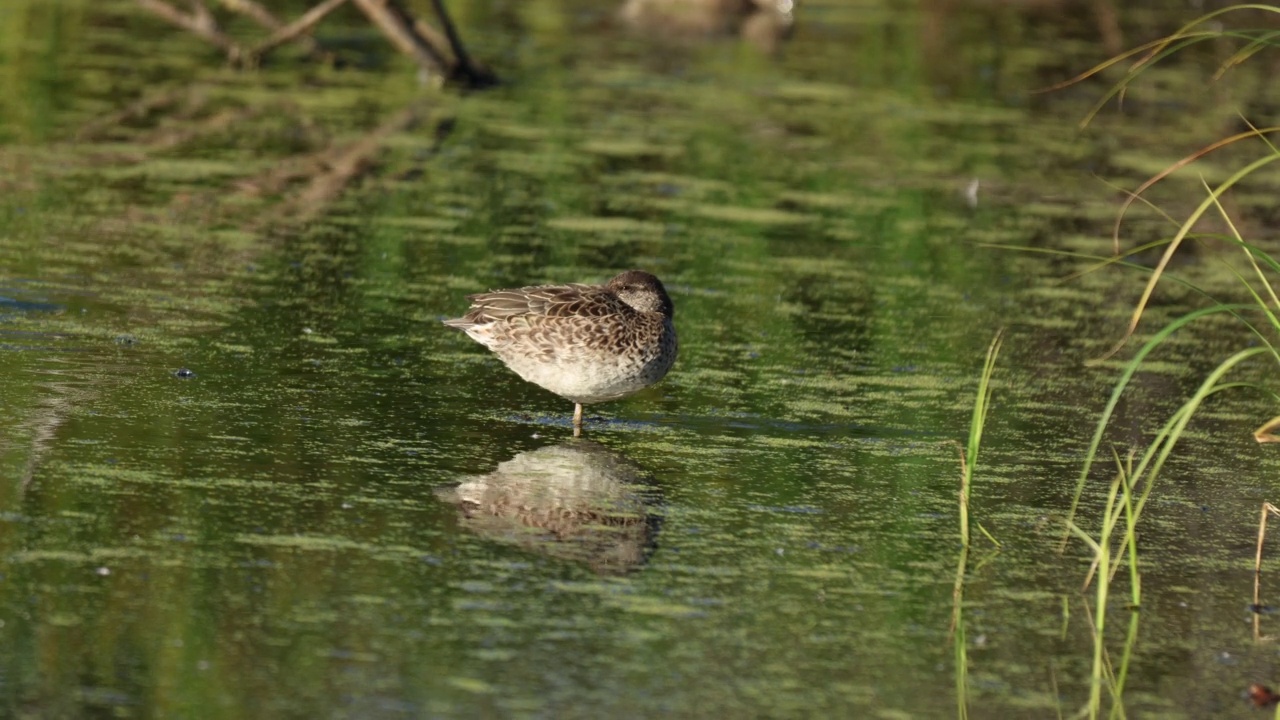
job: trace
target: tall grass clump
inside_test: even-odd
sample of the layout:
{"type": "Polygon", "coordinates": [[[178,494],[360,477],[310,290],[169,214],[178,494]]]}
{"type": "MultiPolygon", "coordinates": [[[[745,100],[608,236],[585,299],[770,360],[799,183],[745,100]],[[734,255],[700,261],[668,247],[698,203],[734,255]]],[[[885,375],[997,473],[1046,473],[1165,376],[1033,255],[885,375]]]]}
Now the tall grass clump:
{"type": "MultiPolygon", "coordinates": [[[[960,510],[959,514],[961,542],[966,547],[970,545],[969,509],[972,478],[978,462],[979,450],[989,410],[992,393],[991,380],[1002,343],[1003,331],[998,331],[988,348],[973,407],[969,434],[961,460],[961,486],[959,498],[960,510]]],[[[995,540],[979,525],[980,529],[994,544],[995,540]]]]}
{"type": "MultiPolygon", "coordinates": [[[[1134,508],[1135,520],[1141,516],[1160,470],[1197,410],[1209,396],[1232,388],[1247,388],[1261,394],[1277,397],[1271,390],[1252,383],[1226,382],[1225,377],[1233,369],[1258,355],[1280,363],[1275,339],[1280,338],[1280,297],[1275,288],[1280,276],[1280,263],[1270,254],[1245,239],[1222,203],[1223,195],[1280,158],[1280,151],[1268,136],[1280,130],[1279,126],[1252,129],[1209,145],[1177,161],[1139,186],[1124,204],[1117,219],[1114,234],[1117,257],[1108,262],[1130,266],[1119,253],[1120,228],[1126,211],[1150,188],[1174,172],[1222,148],[1252,137],[1260,141],[1260,155],[1215,186],[1204,185],[1205,196],[1177,228],[1148,278],[1122,338],[1102,359],[1112,356],[1132,338],[1159,283],[1166,278],[1165,273],[1173,257],[1188,239],[1197,242],[1204,238],[1193,233],[1195,226],[1212,213],[1219,217],[1229,232],[1214,237],[1238,249],[1248,270],[1231,269],[1242,295],[1233,302],[1218,301],[1199,288],[1191,288],[1214,301],[1208,306],[1183,314],[1155,332],[1126,364],[1099,419],[1078,478],[1076,490],[1067,519],[1068,533],[1074,521],[1082,491],[1100,450],[1105,431],[1126,388],[1151,354],[1180,329],[1209,316],[1226,314],[1238,321],[1243,349],[1222,360],[1187,401],[1171,416],[1142,454],[1130,477],[1135,491],[1140,488],[1134,508]]],[[[1218,10],[1192,21],[1173,34],[1100,64],[1070,82],[1077,82],[1134,57],[1139,57],[1083,122],[1089,122],[1105,102],[1121,94],[1155,63],[1189,46],[1211,39],[1240,38],[1246,43],[1219,68],[1218,75],[1264,48],[1280,44],[1280,35],[1274,31],[1204,30],[1205,25],[1245,9],[1280,14],[1280,7],[1262,4],[1244,4],[1218,10]]],[[[1279,440],[1271,431],[1280,425],[1280,415],[1260,425],[1253,435],[1260,442],[1279,440]]],[[[1103,524],[1116,522],[1108,515],[1103,524]]]]}
{"type": "Polygon", "coordinates": [[[1103,513],[1103,524],[1096,539],[1069,519],[1067,523],[1070,531],[1086,543],[1094,553],[1094,566],[1098,572],[1092,630],[1094,646],[1089,699],[1087,710],[1090,718],[1098,718],[1102,703],[1102,690],[1105,685],[1111,699],[1112,717],[1123,716],[1122,699],[1132,647],[1137,635],[1137,611],[1141,601],[1141,590],[1136,541],[1136,516],[1133,498],[1133,454],[1124,462],[1116,455],[1117,473],[1111,484],[1103,513]],[[1131,591],[1129,640],[1125,643],[1125,651],[1117,670],[1109,660],[1104,642],[1113,567],[1120,567],[1119,563],[1114,563],[1111,549],[1114,537],[1121,527],[1118,521],[1122,514],[1124,519],[1121,547],[1127,549],[1125,564],[1129,569],[1131,591]]]}
{"type": "MultiPolygon", "coordinates": [[[[1104,689],[1111,700],[1110,717],[1124,717],[1122,695],[1141,602],[1138,526],[1163,468],[1194,415],[1214,394],[1235,389],[1280,400],[1274,392],[1256,383],[1230,380],[1232,373],[1245,364],[1260,361],[1276,364],[1271,373],[1279,371],[1280,307],[1280,261],[1245,238],[1223,204],[1224,195],[1280,159],[1280,152],[1270,138],[1280,127],[1252,127],[1247,131],[1216,141],[1172,163],[1133,191],[1119,212],[1113,233],[1114,257],[1105,261],[1150,273],[1121,339],[1101,360],[1112,357],[1134,337],[1158,285],[1165,280],[1181,283],[1209,300],[1207,305],[1178,316],[1153,333],[1124,365],[1097,424],[1081,468],[1065,525],[1063,544],[1073,535],[1091,550],[1094,560],[1085,580],[1085,588],[1095,582],[1093,617],[1094,654],[1089,702],[1085,714],[1095,719],[1102,711],[1104,689]],[[1239,329],[1238,349],[1217,362],[1190,397],[1165,421],[1145,447],[1134,449],[1125,460],[1111,450],[1117,469],[1096,522],[1084,523],[1077,516],[1086,482],[1103,449],[1103,440],[1121,398],[1151,355],[1182,329],[1209,317],[1232,317],[1239,329]],[[1214,186],[1202,182],[1203,194],[1193,210],[1176,226],[1153,270],[1132,265],[1121,251],[1120,232],[1126,212],[1151,188],[1172,174],[1228,146],[1238,146],[1247,141],[1256,141],[1254,157],[1214,186]],[[1237,282],[1234,297],[1218,298],[1184,280],[1165,275],[1172,259],[1187,242],[1198,243],[1210,237],[1193,232],[1199,223],[1216,216],[1227,230],[1212,237],[1238,252],[1236,264],[1224,259],[1237,282]],[[1127,569],[1131,609],[1130,630],[1120,664],[1111,664],[1104,645],[1108,603],[1113,593],[1112,584],[1120,570],[1127,569]]],[[[1241,45],[1218,69],[1215,78],[1260,51],[1280,44],[1280,34],[1272,30],[1241,30],[1210,27],[1246,10],[1280,15],[1280,7],[1263,4],[1242,4],[1212,12],[1192,21],[1174,33],[1101,64],[1066,83],[1071,84],[1132,61],[1122,77],[1083,120],[1087,125],[1107,102],[1122,96],[1148,69],[1167,57],[1204,41],[1237,40],[1241,45]]],[[[1278,441],[1279,415],[1259,426],[1253,433],[1258,442],[1278,441]]]]}
{"type": "MultiPolygon", "coordinates": [[[[957,707],[957,717],[963,720],[968,719],[968,675],[967,638],[962,614],[965,579],[971,542],[969,513],[973,475],[978,463],[979,451],[992,397],[992,379],[1002,343],[1003,330],[997,332],[988,348],[975,397],[968,439],[960,453],[961,483],[958,499],[961,544],[953,588],[953,609],[951,623],[951,637],[955,656],[954,660],[957,707]]],[[[998,547],[999,543],[979,524],[980,531],[998,547]]]]}

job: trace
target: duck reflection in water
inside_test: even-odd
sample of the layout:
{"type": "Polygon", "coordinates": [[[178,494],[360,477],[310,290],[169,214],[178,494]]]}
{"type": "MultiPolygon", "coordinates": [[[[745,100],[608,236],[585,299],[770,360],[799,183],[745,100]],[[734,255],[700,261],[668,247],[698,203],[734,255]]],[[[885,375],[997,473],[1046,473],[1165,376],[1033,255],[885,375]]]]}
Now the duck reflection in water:
{"type": "Polygon", "coordinates": [[[641,568],[655,548],[661,521],[661,494],[647,472],[623,455],[591,440],[579,439],[526,452],[500,464],[494,472],[470,478],[456,486],[437,490],[437,497],[458,507],[462,526],[485,538],[511,543],[554,558],[584,563],[598,573],[616,575],[641,568]]]}
{"type": "Polygon", "coordinates": [[[640,32],[667,37],[676,36],[694,37],[698,36],[737,35],[769,54],[776,53],[782,41],[791,34],[794,24],[794,0],[626,0],[619,14],[622,22],[640,32]]]}

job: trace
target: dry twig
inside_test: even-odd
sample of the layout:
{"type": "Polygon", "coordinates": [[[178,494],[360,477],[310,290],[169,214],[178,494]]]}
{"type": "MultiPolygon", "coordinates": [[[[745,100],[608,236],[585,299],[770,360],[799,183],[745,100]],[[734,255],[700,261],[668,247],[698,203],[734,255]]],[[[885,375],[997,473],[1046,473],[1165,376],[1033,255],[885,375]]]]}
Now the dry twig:
{"type": "Polygon", "coordinates": [[[456,61],[452,69],[451,75],[463,77],[471,87],[481,87],[491,85],[496,82],[495,76],[486,68],[479,66],[472,60],[463,43],[456,27],[446,9],[442,0],[432,0],[432,4],[441,23],[448,41],[451,52],[456,61]]]}
{"type": "MultiPolygon", "coordinates": [[[[444,30],[443,34],[414,16],[397,0],[351,0],[366,16],[400,51],[414,59],[423,70],[444,80],[460,80],[470,87],[477,88],[495,84],[496,78],[492,72],[471,58],[442,0],[431,0],[444,30]]],[[[256,0],[221,0],[221,4],[230,10],[244,14],[272,32],[268,38],[247,51],[221,30],[212,14],[201,0],[191,0],[192,14],[185,14],[165,0],[135,0],[139,5],[165,20],[221,48],[231,62],[252,65],[280,45],[292,41],[299,42],[313,56],[320,54],[318,43],[307,34],[322,19],[348,0],[323,0],[293,22],[284,24],[256,0]]]]}
{"type": "Polygon", "coordinates": [[[1262,506],[1257,539],[1257,545],[1255,561],[1255,577],[1252,608],[1254,640],[1258,641],[1263,639],[1260,626],[1262,607],[1260,596],[1261,577],[1263,544],[1265,539],[1268,516],[1274,514],[1280,516],[1280,508],[1264,500],[1262,506]]]}
{"type": "Polygon", "coordinates": [[[221,0],[221,4],[228,9],[248,16],[269,30],[277,30],[283,25],[270,11],[254,0],[221,0]]]}
{"type": "MultiPolygon", "coordinates": [[[[267,39],[257,45],[249,51],[249,56],[259,61],[266,54],[280,45],[305,35],[322,19],[331,12],[343,4],[348,0],[324,0],[290,24],[275,28],[275,32],[267,39]]],[[[308,37],[303,42],[307,43],[308,52],[314,52],[317,46],[313,38],[308,37]]]]}
{"type": "Polygon", "coordinates": [[[241,49],[231,38],[221,31],[212,15],[200,0],[192,0],[193,13],[188,16],[162,0],[135,0],[139,5],[165,20],[200,37],[223,50],[232,61],[241,57],[241,49]]]}

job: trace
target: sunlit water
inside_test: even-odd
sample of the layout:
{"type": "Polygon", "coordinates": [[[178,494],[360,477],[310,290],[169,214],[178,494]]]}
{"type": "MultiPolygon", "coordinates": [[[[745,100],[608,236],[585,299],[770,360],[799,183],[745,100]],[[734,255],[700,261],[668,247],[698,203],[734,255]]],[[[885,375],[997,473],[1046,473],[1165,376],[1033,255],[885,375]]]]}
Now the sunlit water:
{"type": "MultiPolygon", "coordinates": [[[[948,717],[959,712],[952,627],[960,462],[983,356],[997,329],[1006,331],[971,514],[1002,546],[978,538],[968,561],[962,619],[970,717],[1069,717],[1087,700],[1093,652],[1083,543],[1057,550],[1084,452],[1121,361],[1085,367],[1119,337],[1145,275],[1117,268],[1066,280],[1083,262],[990,247],[990,243],[1106,255],[1117,194],[1093,174],[1129,185],[1216,136],[1223,110],[1192,68],[1084,136],[1074,127],[1104,86],[1027,96],[1101,58],[1091,27],[991,8],[965,18],[938,48],[928,13],[815,1],[803,4],[794,36],[776,60],[732,39],[703,44],[623,34],[592,4],[458,2],[466,32],[509,83],[485,94],[430,99],[432,122],[396,136],[379,172],[310,224],[265,229],[273,210],[237,195],[235,179],[334,136],[358,136],[420,93],[404,65],[320,72],[301,83],[296,59],[246,77],[218,69],[203,47],[112,2],[7,58],[39,113],[9,113],[0,220],[0,707],[12,717],[948,717]],[[468,292],[546,281],[599,282],[630,266],[658,273],[674,297],[682,354],[666,381],[630,400],[588,408],[587,440],[571,439],[571,404],[523,383],[480,347],[438,321],[463,311],[468,292]],[[289,99],[310,122],[268,112],[235,132],[174,144],[143,119],[92,145],[68,146],[75,129],[143,92],[103,83],[105,69],[145,62],[156,82],[194,82],[233,108],[289,99]],[[75,42],[63,55],[41,55],[44,43],[75,42]],[[441,140],[431,123],[447,115],[454,130],[441,140]]],[[[1272,679],[1278,655],[1250,626],[1253,535],[1260,502],[1275,499],[1276,454],[1247,435],[1274,410],[1241,393],[1210,404],[1165,470],[1141,529],[1144,603],[1123,701],[1131,715],[1200,718],[1247,714],[1243,688],[1272,679]]],[[[1167,346],[1123,403],[1104,453],[1143,445],[1216,362],[1248,339],[1218,322],[1167,346]]],[[[1123,579],[1110,615],[1117,664],[1130,618],[1123,579]]],[[[1109,465],[1086,493],[1080,524],[1096,531],[1109,465]]],[[[1208,258],[1181,268],[1199,283],[1229,289],[1233,281],[1208,258]]],[[[1161,293],[1149,327],[1192,305],[1191,295],[1161,293]]],[[[1172,29],[1185,17],[1134,12],[1135,26],[1172,29]]],[[[1190,180],[1165,195],[1175,211],[1199,201],[1190,180]]],[[[1145,242],[1165,231],[1150,213],[1131,225],[1145,242]]]]}

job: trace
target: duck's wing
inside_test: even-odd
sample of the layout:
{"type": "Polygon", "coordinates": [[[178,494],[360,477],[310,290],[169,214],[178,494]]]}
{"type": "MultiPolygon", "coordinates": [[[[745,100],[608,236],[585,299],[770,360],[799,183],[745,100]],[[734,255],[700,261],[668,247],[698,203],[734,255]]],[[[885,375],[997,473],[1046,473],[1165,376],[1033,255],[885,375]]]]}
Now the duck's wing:
{"type": "Polygon", "coordinates": [[[530,320],[545,318],[602,317],[613,315],[625,315],[635,311],[605,287],[579,284],[538,286],[495,291],[467,296],[472,306],[463,317],[445,323],[457,327],[473,326],[524,317],[530,320]]]}

